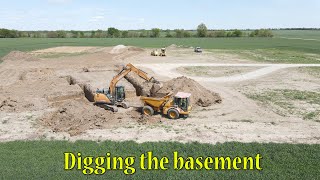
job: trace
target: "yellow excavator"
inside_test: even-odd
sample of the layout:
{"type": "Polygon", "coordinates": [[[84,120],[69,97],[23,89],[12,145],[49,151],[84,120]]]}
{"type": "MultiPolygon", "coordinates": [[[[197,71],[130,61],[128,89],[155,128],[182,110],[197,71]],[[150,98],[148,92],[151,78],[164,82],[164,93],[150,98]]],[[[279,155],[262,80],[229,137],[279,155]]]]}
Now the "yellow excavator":
{"type": "Polygon", "coordinates": [[[156,80],[152,77],[148,77],[147,73],[135,67],[132,64],[128,63],[116,76],[115,75],[111,81],[108,89],[97,89],[97,90],[94,96],[94,104],[107,110],[112,110],[110,111],[116,112],[118,111],[117,107],[119,106],[125,108],[125,109],[129,108],[128,102],[124,102],[125,98],[125,90],[124,86],[117,86],[117,83],[128,74],[131,72],[135,73],[142,78],[149,82],[152,82],[158,84],[158,86],[154,86],[160,88],[162,87],[159,81],[156,80]]]}
{"type": "Polygon", "coordinates": [[[145,97],[143,96],[140,98],[144,105],[142,109],[142,113],[150,116],[156,113],[160,113],[164,115],[167,115],[168,118],[173,119],[177,119],[182,116],[185,118],[187,118],[190,112],[192,107],[190,103],[190,99],[191,93],[179,92],[176,95],[172,96],[172,93],[168,93],[168,94],[161,98],[149,97],[145,97]]]}

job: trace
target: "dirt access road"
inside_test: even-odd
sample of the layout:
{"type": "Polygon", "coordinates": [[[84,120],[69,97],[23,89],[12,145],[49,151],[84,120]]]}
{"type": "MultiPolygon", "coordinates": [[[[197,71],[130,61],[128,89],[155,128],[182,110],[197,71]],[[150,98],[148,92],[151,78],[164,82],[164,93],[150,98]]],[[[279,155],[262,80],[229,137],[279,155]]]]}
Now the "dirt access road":
{"type": "MultiPolygon", "coordinates": [[[[94,140],[133,140],[138,142],[155,141],[176,141],[185,142],[196,141],[206,143],[212,143],[232,141],[246,142],[311,143],[320,143],[320,122],[305,120],[298,114],[287,112],[278,114],[274,105],[267,106],[249,98],[247,94],[263,93],[268,90],[285,89],[313,92],[320,92],[320,79],[290,65],[252,64],[252,61],[228,54],[219,55],[212,53],[194,54],[192,50],[173,47],[168,47],[168,57],[150,57],[150,49],[142,49],[131,47],[118,46],[105,48],[101,47],[61,47],[31,52],[39,58],[26,58],[17,54],[0,65],[0,78],[4,80],[0,84],[1,101],[0,116],[0,141],[44,139],[50,140],[61,139],[74,141],[79,139],[94,140]],[[210,90],[219,93],[223,99],[222,103],[203,108],[196,106],[188,119],[171,121],[158,115],[146,121],[140,121],[139,114],[135,109],[123,110],[116,114],[110,113],[94,106],[84,98],[84,91],[77,84],[89,85],[93,89],[107,87],[109,82],[116,73],[119,65],[129,63],[138,65],[152,76],[164,81],[180,75],[188,76],[188,73],[182,73],[175,68],[191,66],[193,67],[204,66],[191,77],[210,90]],[[230,69],[236,67],[240,68],[230,74],[225,75],[230,69]],[[251,65],[258,69],[249,70],[241,68],[251,65]],[[222,76],[216,77],[210,73],[221,72],[222,76]],[[203,71],[211,72],[202,76],[203,71]]],[[[126,80],[119,82],[128,89],[132,89],[126,80]]],[[[297,104],[302,107],[315,108],[309,104],[297,104]]]]}
{"type": "Polygon", "coordinates": [[[272,73],[278,70],[289,68],[306,67],[320,67],[320,64],[241,64],[243,63],[235,64],[230,64],[204,63],[172,64],[164,63],[166,64],[135,64],[136,66],[141,67],[149,68],[157,74],[162,76],[171,77],[176,77],[185,76],[193,79],[197,81],[218,82],[236,82],[249,80],[261,77],[272,73]],[[175,70],[181,67],[259,67],[259,69],[253,71],[226,77],[207,77],[191,76],[179,73],[175,70]]]}

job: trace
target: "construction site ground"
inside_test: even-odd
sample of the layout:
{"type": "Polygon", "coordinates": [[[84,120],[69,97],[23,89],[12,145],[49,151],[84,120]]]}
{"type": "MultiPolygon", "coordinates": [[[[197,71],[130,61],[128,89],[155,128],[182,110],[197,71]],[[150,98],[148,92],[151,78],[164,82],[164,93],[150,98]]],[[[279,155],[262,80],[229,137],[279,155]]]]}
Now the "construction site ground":
{"type": "Polygon", "coordinates": [[[150,56],[151,49],[144,49],[119,45],[114,47],[58,47],[25,53],[21,52],[13,52],[4,57],[0,67],[0,141],[27,140],[43,139],[50,140],[114,140],[118,141],[133,140],[138,142],[155,141],[168,141],[213,143],[230,141],[247,142],[306,143],[311,144],[320,142],[320,106],[317,96],[320,90],[320,80],[319,76],[311,74],[306,69],[310,66],[320,68],[318,64],[264,64],[245,59],[235,55],[207,52],[200,54],[194,53],[192,49],[172,46],[167,49],[168,57],[154,57],[150,56]],[[139,111],[140,101],[136,96],[134,87],[124,79],[118,84],[124,85],[127,90],[128,100],[134,107],[127,109],[119,109],[119,113],[113,113],[95,106],[90,101],[90,91],[100,88],[107,88],[112,77],[127,63],[131,63],[161,81],[168,81],[175,77],[185,76],[193,79],[210,91],[220,94],[222,102],[206,107],[194,106],[188,119],[170,120],[160,115],[156,115],[152,117],[142,117],[139,111]],[[299,92],[313,95],[310,101],[304,97],[300,98],[283,98],[299,92]]]}

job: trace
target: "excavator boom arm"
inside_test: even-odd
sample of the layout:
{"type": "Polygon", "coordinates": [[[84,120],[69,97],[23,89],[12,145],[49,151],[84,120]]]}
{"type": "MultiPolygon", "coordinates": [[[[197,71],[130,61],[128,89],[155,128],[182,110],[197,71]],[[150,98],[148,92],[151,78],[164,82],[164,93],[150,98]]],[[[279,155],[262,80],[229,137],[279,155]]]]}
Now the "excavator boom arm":
{"type": "Polygon", "coordinates": [[[137,68],[130,63],[128,64],[127,64],[126,68],[129,69],[134,72],[142,78],[148,81],[149,81],[153,78],[148,77],[147,73],[146,73],[143,71],[137,68]]]}
{"type": "Polygon", "coordinates": [[[147,74],[148,73],[146,73],[129,63],[130,64],[127,64],[119,74],[115,76],[114,77],[110,83],[109,88],[111,96],[112,95],[114,95],[114,92],[116,84],[124,77],[132,71],[133,72],[140,76],[142,78],[148,81],[149,81],[153,78],[149,78],[147,74]]]}

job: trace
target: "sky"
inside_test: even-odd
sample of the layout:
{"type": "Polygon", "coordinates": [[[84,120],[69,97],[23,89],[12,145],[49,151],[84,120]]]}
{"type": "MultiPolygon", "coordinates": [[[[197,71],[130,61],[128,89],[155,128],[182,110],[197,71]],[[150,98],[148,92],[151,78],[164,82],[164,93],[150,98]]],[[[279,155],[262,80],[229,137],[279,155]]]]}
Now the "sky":
{"type": "Polygon", "coordinates": [[[247,29],[270,28],[295,28],[299,27],[320,28],[320,0],[314,0],[227,0],[196,0],[192,1],[184,0],[159,0],[155,1],[139,0],[134,1],[130,0],[29,0],[25,1],[17,0],[0,0],[0,28],[14,29],[19,30],[89,30],[106,29],[109,27],[114,27],[122,30],[159,28],[164,29],[195,29],[201,23],[205,23],[209,29],[247,29]]]}

